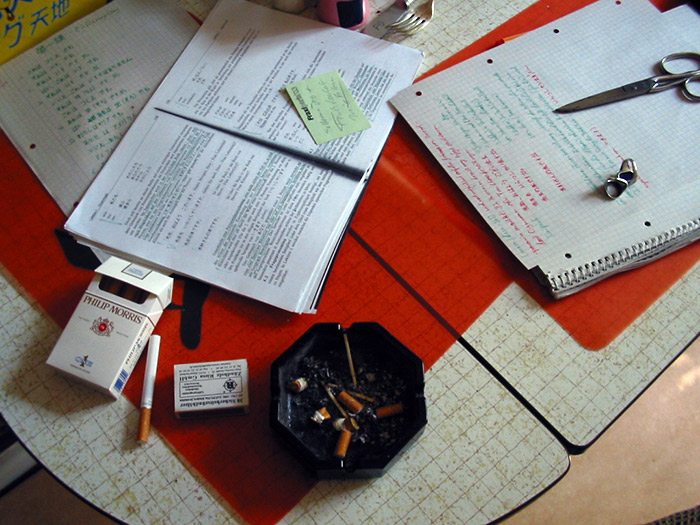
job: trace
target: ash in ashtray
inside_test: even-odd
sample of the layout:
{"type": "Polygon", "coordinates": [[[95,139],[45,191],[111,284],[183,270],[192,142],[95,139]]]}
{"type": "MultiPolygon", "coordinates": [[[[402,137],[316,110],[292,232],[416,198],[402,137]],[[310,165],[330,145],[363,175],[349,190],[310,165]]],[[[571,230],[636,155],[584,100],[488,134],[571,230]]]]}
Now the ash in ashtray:
{"type": "Polygon", "coordinates": [[[399,453],[423,431],[426,421],[423,363],[418,357],[377,323],[355,323],[347,330],[338,324],[320,323],[313,326],[272,363],[271,370],[271,427],[305,465],[323,478],[374,477],[382,475],[397,458],[399,453]]]}
{"type": "Polygon", "coordinates": [[[368,352],[352,347],[345,333],[339,343],[301,358],[292,369],[286,372],[290,375],[286,379],[290,416],[290,428],[320,459],[332,456],[343,460],[345,465],[351,465],[360,458],[385,457],[406,435],[406,410],[411,404],[410,393],[400,370],[391,369],[392,363],[381,353],[368,352]]]}

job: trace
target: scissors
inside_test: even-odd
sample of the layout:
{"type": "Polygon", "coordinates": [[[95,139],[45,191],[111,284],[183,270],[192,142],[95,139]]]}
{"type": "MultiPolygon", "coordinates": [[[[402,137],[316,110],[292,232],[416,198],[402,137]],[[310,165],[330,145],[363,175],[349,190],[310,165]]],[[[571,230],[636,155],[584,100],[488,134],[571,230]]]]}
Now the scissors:
{"type": "Polygon", "coordinates": [[[692,52],[681,52],[667,55],[659,62],[659,67],[663,74],[638,81],[610,90],[599,93],[565,105],[554,110],[559,113],[568,113],[619,101],[640,95],[653,93],[665,90],[678,85],[681,92],[685,98],[693,102],[700,102],[700,53],[692,52]],[[673,73],[668,67],[670,61],[688,59],[697,62],[698,68],[679,73],[673,73]],[[690,88],[693,82],[699,83],[696,92],[690,88]]]}

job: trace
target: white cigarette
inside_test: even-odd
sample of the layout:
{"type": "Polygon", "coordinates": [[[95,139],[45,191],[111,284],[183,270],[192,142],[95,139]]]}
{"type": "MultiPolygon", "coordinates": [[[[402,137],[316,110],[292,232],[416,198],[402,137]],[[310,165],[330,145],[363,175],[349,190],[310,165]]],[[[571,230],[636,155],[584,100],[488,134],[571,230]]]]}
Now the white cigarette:
{"type": "Polygon", "coordinates": [[[147,443],[150,430],[150,422],[153,398],[155,380],[156,380],[160,343],[161,338],[157,335],[152,335],[149,340],[148,346],[148,350],[141,403],[141,409],[138,441],[147,443]]]}

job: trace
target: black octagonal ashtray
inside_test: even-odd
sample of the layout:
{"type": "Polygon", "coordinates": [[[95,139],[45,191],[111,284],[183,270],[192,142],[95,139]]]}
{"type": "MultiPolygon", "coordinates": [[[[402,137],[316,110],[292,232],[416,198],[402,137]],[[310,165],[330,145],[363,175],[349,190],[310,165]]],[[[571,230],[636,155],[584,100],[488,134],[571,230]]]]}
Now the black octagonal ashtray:
{"type": "Polygon", "coordinates": [[[338,324],[322,323],[313,326],[271,365],[271,404],[270,421],[273,432],[291,449],[303,464],[322,478],[364,478],[382,476],[394,462],[402,450],[419,436],[427,423],[424,390],[424,369],[422,360],[377,323],[355,323],[347,330],[338,324]]]}

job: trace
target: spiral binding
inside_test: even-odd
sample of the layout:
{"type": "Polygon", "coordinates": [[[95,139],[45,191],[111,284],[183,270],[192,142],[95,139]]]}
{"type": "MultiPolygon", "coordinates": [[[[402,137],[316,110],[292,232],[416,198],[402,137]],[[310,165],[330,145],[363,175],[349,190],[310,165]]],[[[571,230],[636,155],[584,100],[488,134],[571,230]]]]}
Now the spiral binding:
{"type": "Polygon", "coordinates": [[[700,217],[691,221],[620,251],[582,265],[564,271],[557,275],[547,273],[546,278],[550,291],[557,297],[562,297],[573,292],[584,283],[588,285],[608,275],[640,265],[684,246],[700,236],[700,217]]]}

